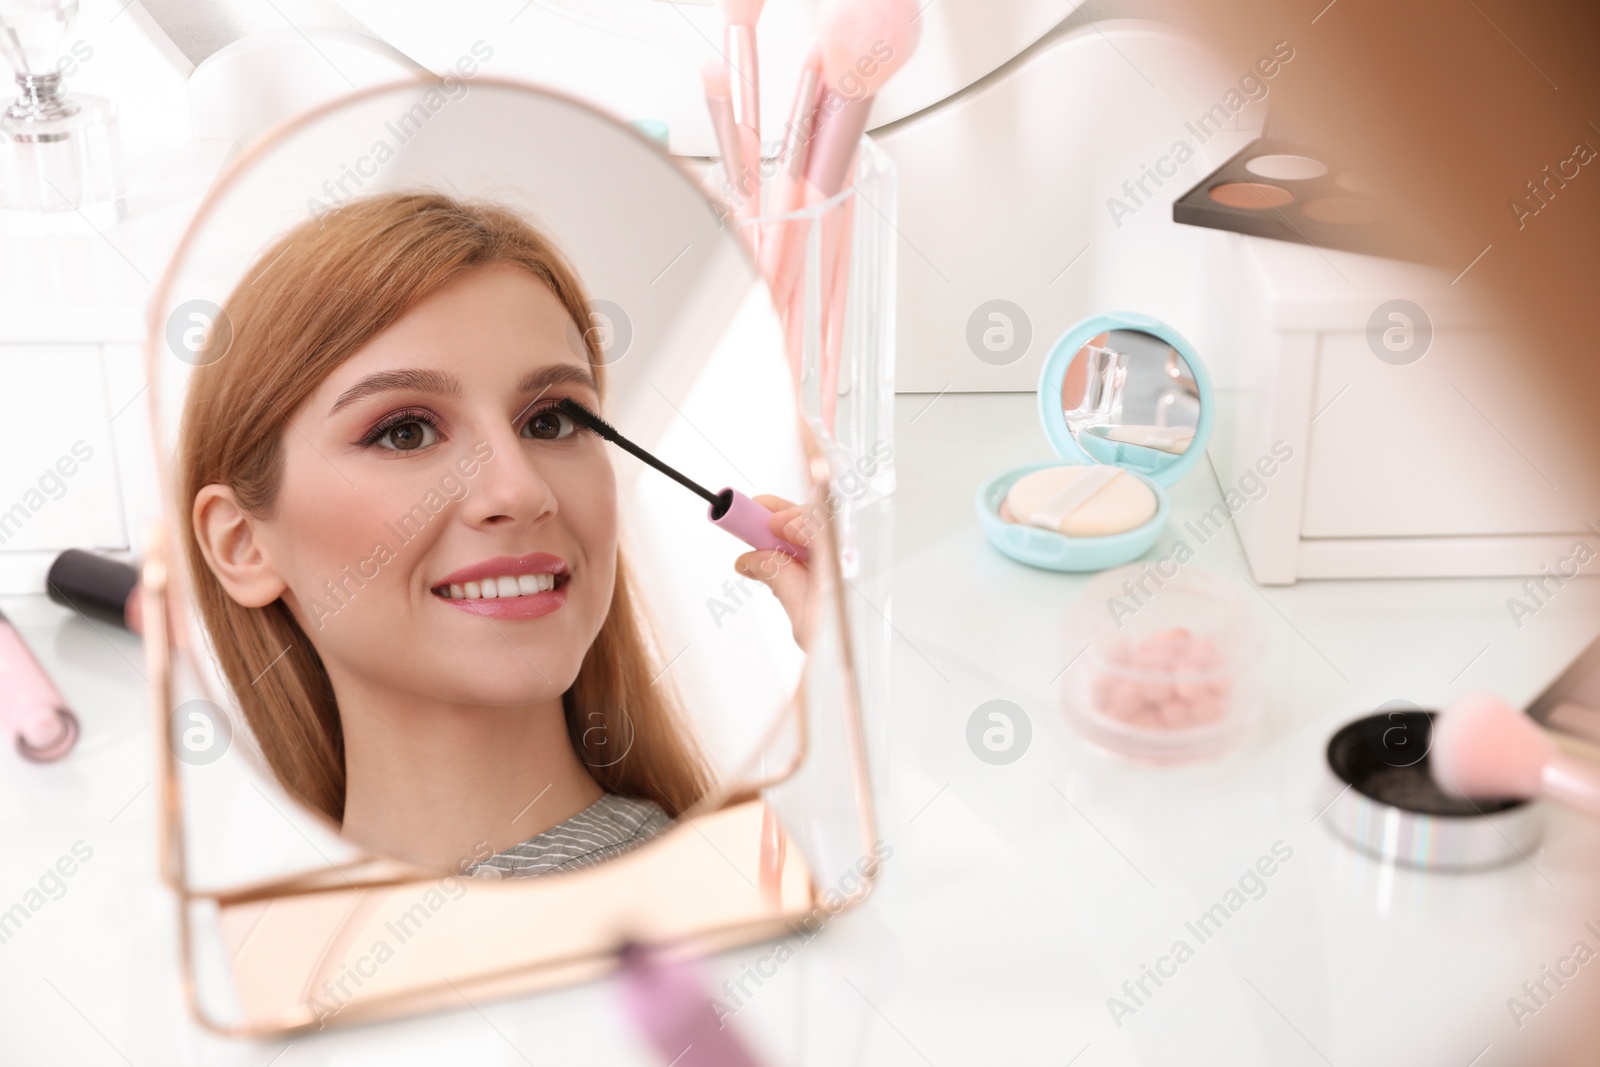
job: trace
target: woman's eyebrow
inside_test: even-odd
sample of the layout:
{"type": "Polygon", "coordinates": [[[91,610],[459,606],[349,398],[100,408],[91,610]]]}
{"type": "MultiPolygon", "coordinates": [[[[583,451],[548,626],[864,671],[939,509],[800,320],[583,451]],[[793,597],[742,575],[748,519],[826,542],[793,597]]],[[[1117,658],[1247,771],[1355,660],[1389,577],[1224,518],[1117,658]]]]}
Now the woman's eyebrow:
{"type": "MultiPolygon", "coordinates": [[[[407,390],[434,394],[458,399],[464,395],[460,380],[450,373],[434,370],[409,369],[374,373],[358,381],[339,396],[329,411],[330,415],[365,398],[388,391],[407,390]]],[[[591,371],[585,366],[562,362],[546,365],[528,373],[517,383],[518,394],[542,394],[559,385],[575,385],[584,387],[598,394],[598,385],[591,371]]]]}
{"type": "Polygon", "coordinates": [[[519,383],[518,392],[522,394],[535,394],[513,419],[513,423],[519,423],[547,392],[556,386],[564,384],[584,387],[599,395],[598,385],[587,365],[581,366],[570,363],[555,363],[546,365],[528,373],[519,383]]]}
{"type": "Polygon", "coordinates": [[[330,409],[330,415],[353,403],[370,396],[394,390],[410,390],[457,398],[463,395],[461,383],[454,375],[440,371],[416,369],[378,372],[363,378],[341,394],[330,409]]]}
{"type": "Polygon", "coordinates": [[[541,394],[559,385],[575,385],[584,387],[598,394],[598,385],[588,366],[565,362],[560,362],[545,365],[528,373],[518,384],[518,392],[522,394],[533,393],[541,394]]]}

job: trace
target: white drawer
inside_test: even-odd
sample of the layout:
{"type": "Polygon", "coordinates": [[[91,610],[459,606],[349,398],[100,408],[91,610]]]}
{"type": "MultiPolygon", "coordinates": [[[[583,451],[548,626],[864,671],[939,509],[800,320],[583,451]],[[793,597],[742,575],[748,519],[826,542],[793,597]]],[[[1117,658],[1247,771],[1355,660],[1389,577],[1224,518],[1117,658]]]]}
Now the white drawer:
{"type": "Polygon", "coordinates": [[[1482,330],[1456,329],[1436,331],[1427,354],[1417,363],[1395,366],[1376,359],[1362,332],[1325,332],[1319,338],[1300,535],[1309,538],[1532,535],[1580,530],[1587,519],[1600,518],[1600,497],[1577,469],[1550,419],[1537,409],[1531,393],[1516,380],[1524,358],[1513,340],[1482,330]]]}

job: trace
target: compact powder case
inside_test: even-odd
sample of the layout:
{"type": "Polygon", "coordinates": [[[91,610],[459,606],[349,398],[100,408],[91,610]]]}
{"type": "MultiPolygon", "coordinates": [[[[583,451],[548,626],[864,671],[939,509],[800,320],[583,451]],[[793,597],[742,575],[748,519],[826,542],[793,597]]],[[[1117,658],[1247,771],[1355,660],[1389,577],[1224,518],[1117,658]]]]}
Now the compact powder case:
{"type": "Polygon", "coordinates": [[[1173,203],[1173,217],[1176,222],[1292,242],[1388,256],[1401,254],[1386,225],[1386,209],[1374,198],[1360,176],[1343,170],[1302,144],[1258,138],[1173,203]]]}
{"type": "Polygon", "coordinates": [[[1041,422],[1049,443],[1060,459],[1013,468],[979,485],[975,500],[978,520],[990,542],[1008,557],[1037,568],[1068,572],[1098,571],[1137,560],[1154,546],[1169,516],[1170,504],[1166,490],[1193,468],[1203,455],[1214,417],[1212,389],[1206,370],[1191,345],[1177,331],[1149,316],[1124,311],[1090,317],[1069,329],[1054,344],[1043,362],[1037,394],[1041,422]],[[1113,468],[1148,487],[1155,501],[1147,517],[1128,528],[1095,536],[1072,536],[1039,523],[1043,513],[1085,505],[1065,489],[1025,522],[1009,512],[1017,504],[1011,488],[1029,474],[1063,466],[1113,468]]]}
{"type": "Polygon", "coordinates": [[[1527,857],[1539,843],[1543,828],[1542,809],[1535,803],[1521,799],[1471,800],[1454,797],[1441,791],[1432,778],[1428,755],[1434,712],[1408,709],[1380,712],[1349,723],[1334,734],[1327,746],[1328,793],[1333,795],[1320,817],[1339,838],[1376,858],[1426,870],[1469,870],[1495,867],[1527,857]]]}

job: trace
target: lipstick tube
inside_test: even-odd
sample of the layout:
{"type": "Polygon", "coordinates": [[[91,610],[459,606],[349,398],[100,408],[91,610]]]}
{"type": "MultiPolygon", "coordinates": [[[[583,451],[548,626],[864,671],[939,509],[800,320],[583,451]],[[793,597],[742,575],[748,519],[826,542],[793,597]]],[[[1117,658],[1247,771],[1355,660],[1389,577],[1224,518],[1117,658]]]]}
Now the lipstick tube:
{"type": "Polygon", "coordinates": [[[52,601],[90,617],[111,623],[136,633],[142,633],[141,600],[138,591],[138,571],[131,565],[78,549],[67,549],[54,561],[47,576],[47,591],[52,601]]]}

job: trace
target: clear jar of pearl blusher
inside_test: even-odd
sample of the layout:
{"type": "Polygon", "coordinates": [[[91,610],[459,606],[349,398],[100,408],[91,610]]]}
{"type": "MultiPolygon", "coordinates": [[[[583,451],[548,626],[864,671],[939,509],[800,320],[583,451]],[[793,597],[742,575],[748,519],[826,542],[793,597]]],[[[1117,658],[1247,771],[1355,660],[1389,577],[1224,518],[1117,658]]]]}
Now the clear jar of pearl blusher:
{"type": "Polygon", "coordinates": [[[1163,559],[1106,570],[1091,580],[1064,626],[1065,656],[1079,659],[1063,676],[1061,698],[1067,720],[1091,747],[1103,754],[1151,764],[1181,764],[1216,758],[1239,746],[1259,719],[1262,702],[1261,666],[1266,648],[1266,630],[1242,585],[1213,573],[1163,559]]]}

